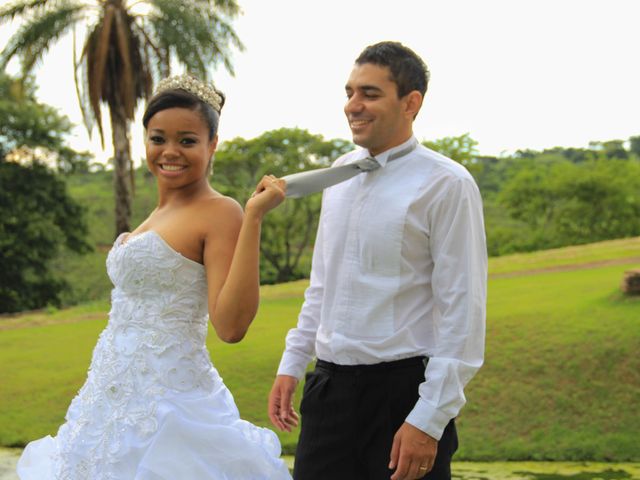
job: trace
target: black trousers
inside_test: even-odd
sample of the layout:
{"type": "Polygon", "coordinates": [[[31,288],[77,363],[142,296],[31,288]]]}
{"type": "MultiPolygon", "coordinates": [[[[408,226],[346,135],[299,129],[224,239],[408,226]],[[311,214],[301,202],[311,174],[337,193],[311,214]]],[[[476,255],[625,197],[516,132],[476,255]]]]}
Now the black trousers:
{"type": "MultiPolygon", "coordinates": [[[[418,400],[418,385],[423,382],[426,358],[416,357],[394,362],[357,366],[342,366],[318,360],[314,371],[307,374],[301,405],[301,432],[296,452],[293,476],[295,480],[388,480],[393,473],[388,467],[393,437],[418,400]]],[[[451,480],[451,459],[458,445],[455,423],[453,419],[447,426],[438,444],[438,452],[433,470],[423,478],[429,480],[451,480]]]]}

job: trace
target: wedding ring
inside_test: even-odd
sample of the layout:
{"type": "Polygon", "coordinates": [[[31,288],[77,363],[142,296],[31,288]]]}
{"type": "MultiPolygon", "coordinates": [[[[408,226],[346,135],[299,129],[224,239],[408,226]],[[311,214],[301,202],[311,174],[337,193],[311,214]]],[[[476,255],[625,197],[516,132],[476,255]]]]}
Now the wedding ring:
{"type": "Polygon", "coordinates": [[[427,470],[428,467],[425,465],[421,465],[419,468],[419,470],[427,470]]]}

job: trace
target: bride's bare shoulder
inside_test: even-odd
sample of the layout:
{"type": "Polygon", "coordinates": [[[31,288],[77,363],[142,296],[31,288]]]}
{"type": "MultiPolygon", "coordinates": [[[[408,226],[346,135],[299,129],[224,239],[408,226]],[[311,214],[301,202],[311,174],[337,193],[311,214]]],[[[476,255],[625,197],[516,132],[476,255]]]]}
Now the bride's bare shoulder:
{"type": "Polygon", "coordinates": [[[243,216],[243,209],[238,201],[230,197],[222,195],[216,192],[216,194],[209,195],[200,199],[195,206],[197,213],[197,218],[201,219],[206,225],[206,229],[214,228],[216,229],[227,226],[232,228],[237,227],[241,224],[243,216]]]}
{"type": "Polygon", "coordinates": [[[198,208],[213,212],[221,211],[229,213],[236,211],[242,214],[243,210],[239,202],[233,198],[215,192],[215,193],[202,198],[198,203],[198,208]]]}

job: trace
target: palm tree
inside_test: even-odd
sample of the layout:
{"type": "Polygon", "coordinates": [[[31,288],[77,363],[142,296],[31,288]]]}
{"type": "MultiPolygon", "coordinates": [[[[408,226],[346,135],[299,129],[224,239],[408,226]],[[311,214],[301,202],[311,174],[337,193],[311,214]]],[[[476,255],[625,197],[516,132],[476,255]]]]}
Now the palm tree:
{"type": "Polygon", "coordinates": [[[109,111],[114,153],[114,175],[116,235],[130,229],[131,195],[134,171],[130,151],[129,126],[139,101],[148,99],[156,79],[169,75],[172,63],[181,63],[190,72],[206,79],[210,78],[210,69],[220,63],[233,75],[230,52],[232,46],[240,50],[244,48],[229,22],[241,12],[235,0],[18,0],[0,9],[0,25],[15,18],[21,19],[21,26],[0,54],[0,70],[5,70],[8,63],[14,56],[21,59],[23,77],[30,73],[38,60],[45,56],[48,48],[64,35],[73,30],[73,53],[76,90],[85,125],[90,133],[96,124],[104,147],[104,139],[100,106],[105,103],[109,111]],[[79,52],[76,47],[76,28],[83,32],[83,47],[79,52]]]}

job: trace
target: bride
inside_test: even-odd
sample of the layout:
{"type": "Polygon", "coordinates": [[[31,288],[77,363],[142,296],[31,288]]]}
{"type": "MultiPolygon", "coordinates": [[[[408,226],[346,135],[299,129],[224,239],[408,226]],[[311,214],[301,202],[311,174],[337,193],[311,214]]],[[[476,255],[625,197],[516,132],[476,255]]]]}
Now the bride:
{"type": "Polygon", "coordinates": [[[263,215],[284,201],[285,182],[272,176],[263,177],[243,211],[237,202],[213,190],[207,180],[216,146],[219,116],[225,96],[214,87],[187,75],[163,80],[149,103],[143,118],[148,169],[156,176],[159,196],[157,207],[142,224],[131,233],[119,235],[107,257],[107,270],[114,286],[108,324],[95,347],[87,379],[70,406],[63,424],[55,437],[48,436],[28,444],[16,467],[20,479],[120,480],[291,479],[287,467],[280,458],[280,444],[274,432],[241,420],[232,396],[212,364],[205,343],[208,316],[218,336],[228,343],[241,341],[257,312],[259,297],[259,241],[263,215]]]}

